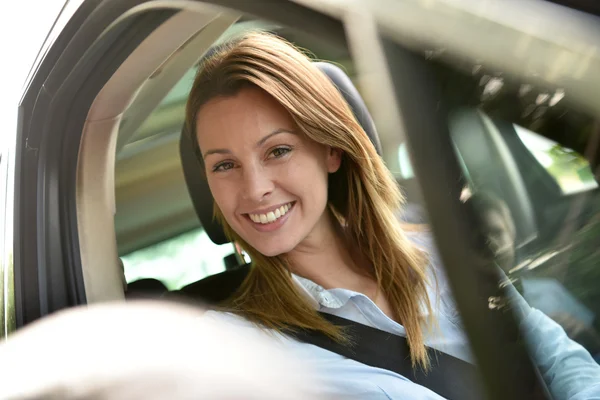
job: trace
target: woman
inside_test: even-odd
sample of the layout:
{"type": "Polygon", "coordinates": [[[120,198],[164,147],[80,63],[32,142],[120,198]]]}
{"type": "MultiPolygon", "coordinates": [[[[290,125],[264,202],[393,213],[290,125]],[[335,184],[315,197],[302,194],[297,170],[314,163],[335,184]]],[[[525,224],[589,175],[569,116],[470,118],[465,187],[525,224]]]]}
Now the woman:
{"type": "MultiPolygon", "coordinates": [[[[281,39],[266,33],[251,33],[219,48],[202,63],[188,99],[186,122],[215,201],[215,214],[232,240],[240,244],[253,260],[253,269],[228,306],[236,315],[214,312],[212,316],[256,331],[255,325],[275,333],[291,327],[315,329],[343,343],[348,339],[341,330],[320,316],[317,309],[407,337],[413,367],[429,367],[426,345],[472,362],[468,346],[443,279],[433,280],[439,262],[424,234],[405,232],[394,215],[402,204],[402,197],[393,178],[339,92],[305,55],[281,39]]],[[[440,399],[438,395],[397,374],[362,364],[280,335],[285,345],[312,361],[323,383],[320,389],[342,398],[440,399]]],[[[600,382],[600,371],[590,372],[600,382]]]]}

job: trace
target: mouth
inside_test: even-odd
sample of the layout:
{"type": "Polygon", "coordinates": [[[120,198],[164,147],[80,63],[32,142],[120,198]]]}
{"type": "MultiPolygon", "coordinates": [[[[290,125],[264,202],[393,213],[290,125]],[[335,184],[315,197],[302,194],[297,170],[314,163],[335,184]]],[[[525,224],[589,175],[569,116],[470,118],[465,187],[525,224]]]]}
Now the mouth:
{"type": "Polygon", "coordinates": [[[280,206],[265,213],[251,213],[245,214],[246,218],[251,221],[256,228],[261,231],[270,231],[277,228],[283,224],[293,209],[296,202],[294,201],[280,206]]]}

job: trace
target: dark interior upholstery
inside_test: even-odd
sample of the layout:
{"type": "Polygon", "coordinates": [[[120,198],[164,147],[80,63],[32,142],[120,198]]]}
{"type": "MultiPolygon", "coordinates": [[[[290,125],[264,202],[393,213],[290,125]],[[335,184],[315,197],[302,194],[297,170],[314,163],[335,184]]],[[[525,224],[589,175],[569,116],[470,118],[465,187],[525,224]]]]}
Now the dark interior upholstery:
{"type": "Polygon", "coordinates": [[[127,286],[126,294],[126,298],[130,300],[135,299],[150,298],[159,297],[167,291],[167,287],[160,281],[156,279],[150,278],[145,278],[129,283],[127,286]]]}
{"type": "Polygon", "coordinates": [[[235,292],[242,283],[249,271],[250,264],[245,264],[205,278],[201,280],[187,285],[175,293],[181,295],[185,298],[193,299],[210,304],[217,304],[222,302],[235,292]]]}

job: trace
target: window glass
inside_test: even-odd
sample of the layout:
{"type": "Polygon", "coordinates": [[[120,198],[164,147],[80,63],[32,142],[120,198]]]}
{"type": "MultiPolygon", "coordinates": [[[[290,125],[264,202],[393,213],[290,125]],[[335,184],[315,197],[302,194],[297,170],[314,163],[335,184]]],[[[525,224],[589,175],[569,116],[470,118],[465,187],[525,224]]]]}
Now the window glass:
{"type": "Polygon", "coordinates": [[[177,236],[173,238],[143,249],[135,251],[122,257],[126,279],[128,283],[145,278],[152,278],[160,280],[170,290],[177,290],[186,285],[197,281],[208,276],[224,271],[225,267],[224,257],[232,254],[234,250],[232,244],[215,245],[210,239],[204,230],[200,228],[177,236]]]}
{"type": "MultiPolygon", "coordinates": [[[[516,133],[525,146],[535,158],[541,166],[543,166],[560,187],[563,194],[568,195],[598,188],[598,184],[595,180],[589,162],[581,155],[571,149],[561,146],[557,143],[518,125],[513,124],[516,133]]],[[[400,169],[399,177],[403,179],[410,179],[414,178],[414,172],[410,160],[406,143],[402,143],[398,149],[398,157],[400,169]]]]}
{"type": "Polygon", "coordinates": [[[563,194],[567,195],[597,188],[598,184],[595,180],[589,163],[584,157],[572,150],[562,146],[527,129],[519,126],[515,124],[514,127],[518,136],[527,148],[537,160],[549,173],[556,181],[562,190],[563,194]]]}
{"type": "Polygon", "coordinates": [[[403,142],[398,148],[398,162],[400,170],[397,177],[401,178],[406,180],[414,178],[414,174],[411,162],[410,161],[408,150],[406,142],[403,142]]]}
{"type": "Polygon", "coordinates": [[[462,201],[472,204],[477,216],[475,237],[484,257],[492,257],[530,306],[541,311],[560,325],[571,338],[581,344],[596,360],[600,361],[600,226],[600,191],[591,166],[583,154],[595,154],[598,150],[592,139],[595,129],[595,118],[579,108],[561,88],[541,88],[527,82],[515,81],[500,72],[476,68],[451,68],[441,64],[434,64],[450,114],[450,132],[470,191],[463,193],[462,201]]]}

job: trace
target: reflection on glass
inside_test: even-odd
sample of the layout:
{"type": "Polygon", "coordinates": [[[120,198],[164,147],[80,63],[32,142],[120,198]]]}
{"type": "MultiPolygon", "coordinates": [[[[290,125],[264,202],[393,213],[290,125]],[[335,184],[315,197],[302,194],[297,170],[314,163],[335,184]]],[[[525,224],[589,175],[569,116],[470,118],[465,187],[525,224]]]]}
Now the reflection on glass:
{"type": "Polygon", "coordinates": [[[406,142],[402,142],[398,148],[398,163],[400,170],[399,174],[401,178],[406,180],[414,178],[414,173],[410,159],[406,142]]]}
{"type": "MultiPolygon", "coordinates": [[[[466,109],[485,116],[488,124],[482,124],[474,117],[462,124],[450,124],[452,137],[466,138],[457,149],[458,161],[470,160],[462,165],[464,182],[470,186],[461,195],[461,199],[475,214],[474,234],[477,240],[477,247],[508,276],[500,285],[518,291],[518,297],[547,319],[541,318],[529,326],[529,334],[543,325],[548,328],[531,335],[536,340],[530,349],[533,355],[541,356],[535,351],[548,344],[546,355],[559,348],[556,342],[549,343],[564,332],[588,351],[596,361],[600,360],[600,188],[585,154],[595,154],[597,149],[588,149],[598,122],[571,99],[568,92],[560,88],[538,87],[530,82],[519,82],[498,71],[492,71],[481,65],[477,68],[454,70],[441,64],[436,67],[442,82],[443,97],[450,113],[466,109]],[[522,217],[531,217],[535,235],[527,242],[518,240],[525,232],[522,217]],[[490,77],[502,77],[502,85],[496,82],[489,85],[490,77]],[[558,324],[557,330],[551,328],[547,316],[558,324]]],[[[490,299],[490,304],[496,310],[502,299],[490,299]]],[[[582,369],[593,375],[588,365],[581,365],[582,369]]],[[[549,365],[541,366],[542,373],[549,371],[549,365]]]]}
{"type": "Polygon", "coordinates": [[[541,165],[546,169],[559,185],[564,195],[568,195],[597,188],[598,184],[595,180],[589,163],[584,157],[570,149],[561,146],[554,142],[515,124],[514,127],[517,134],[527,148],[541,165]]]}
{"type": "MultiPolygon", "coordinates": [[[[532,132],[515,126],[519,137],[535,158],[559,184],[561,192],[556,196],[547,195],[545,199],[539,193],[529,193],[530,199],[534,200],[533,206],[542,216],[555,210],[554,218],[559,218],[555,231],[542,232],[542,239],[523,249],[515,249],[514,244],[514,226],[511,222],[510,211],[502,199],[484,192],[476,192],[467,199],[477,209],[478,221],[486,247],[499,265],[520,290],[523,297],[531,307],[541,311],[562,326],[569,337],[585,347],[596,361],[600,361],[600,239],[600,207],[598,203],[598,185],[593,176],[589,163],[580,155],[532,132]],[[544,199],[544,203],[534,199],[544,199]]],[[[527,169],[519,171],[526,177],[531,172],[527,169]]],[[[546,225],[539,223],[540,229],[546,229],[546,225]]]]}

